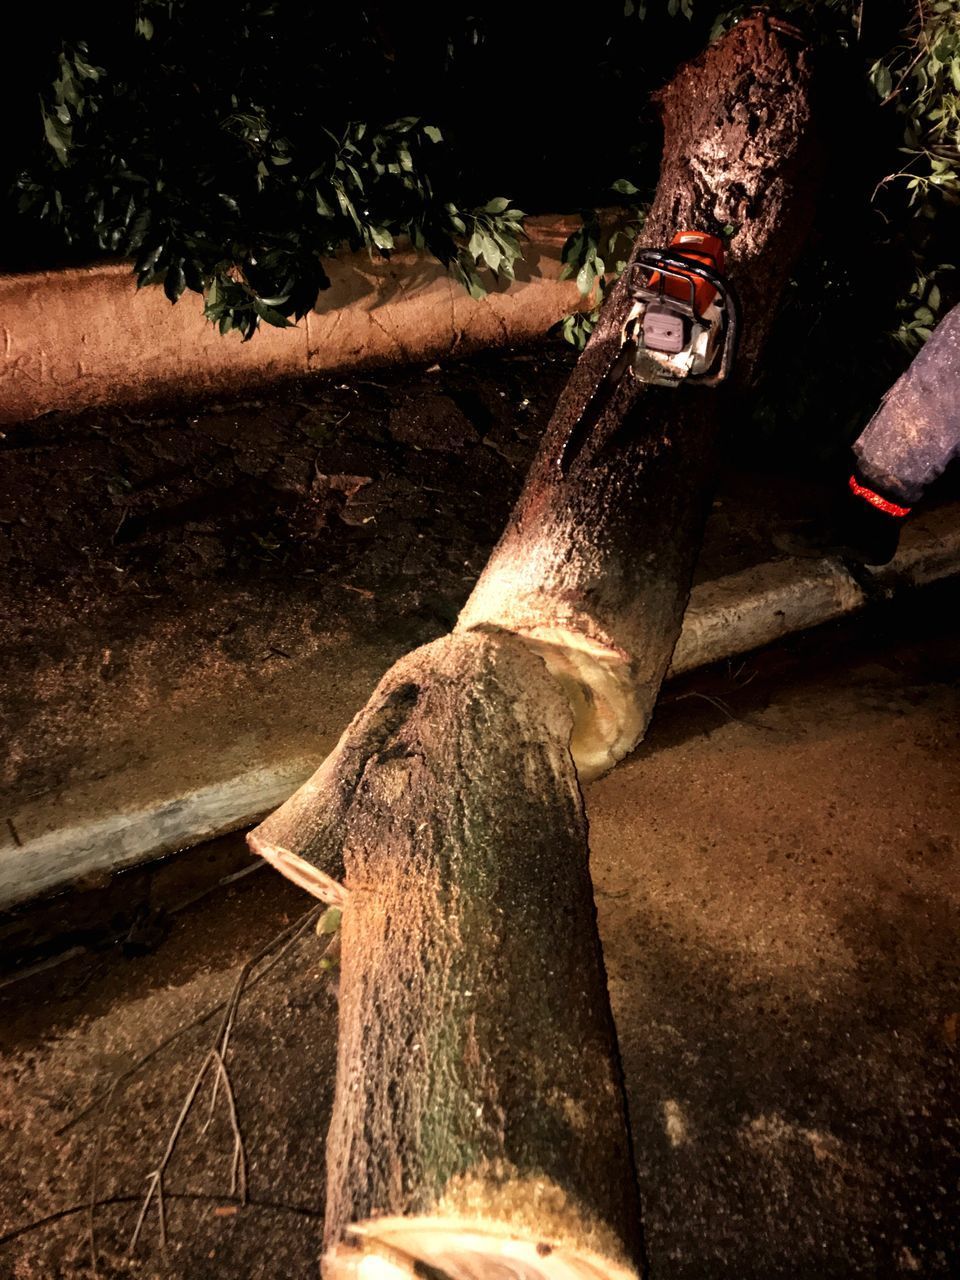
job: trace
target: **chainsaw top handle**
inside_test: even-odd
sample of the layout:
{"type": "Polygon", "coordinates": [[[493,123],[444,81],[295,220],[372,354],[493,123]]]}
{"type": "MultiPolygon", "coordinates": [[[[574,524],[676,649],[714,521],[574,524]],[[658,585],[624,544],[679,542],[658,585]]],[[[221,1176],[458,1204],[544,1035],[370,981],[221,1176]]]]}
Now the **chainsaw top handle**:
{"type": "MultiPolygon", "coordinates": [[[[694,276],[711,285],[725,300],[733,295],[733,290],[726,278],[716,269],[692,258],[663,249],[641,250],[628,269],[632,274],[638,270],[648,271],[648,279],[654,274],[679,280],[690,289],[690,307],[692,315],[699,323],[704,318],[696,308],[696,290],[694,276]]],[[[663,277],[656,287],[662,295],[665,291],[665,281],[663,277]]],[[[627,287],[631,292],[637,287],[631,277],[627,287]]],[[[680,301],[672,296],[670,301],[680,301]]]]}

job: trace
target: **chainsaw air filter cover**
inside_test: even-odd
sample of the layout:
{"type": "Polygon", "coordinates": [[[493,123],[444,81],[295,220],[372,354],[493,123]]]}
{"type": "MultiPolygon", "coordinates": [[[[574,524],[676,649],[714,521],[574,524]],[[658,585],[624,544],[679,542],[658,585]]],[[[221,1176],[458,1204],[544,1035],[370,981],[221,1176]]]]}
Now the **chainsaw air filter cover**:
{"type": "Polygon", "coordinates": [[[677,354],[683,350],[686,344],[685,326],[683,317],[669,307],[652,301],[646,306],[642,320],[644,345],[650,349],[666,353],[677,354]]]}

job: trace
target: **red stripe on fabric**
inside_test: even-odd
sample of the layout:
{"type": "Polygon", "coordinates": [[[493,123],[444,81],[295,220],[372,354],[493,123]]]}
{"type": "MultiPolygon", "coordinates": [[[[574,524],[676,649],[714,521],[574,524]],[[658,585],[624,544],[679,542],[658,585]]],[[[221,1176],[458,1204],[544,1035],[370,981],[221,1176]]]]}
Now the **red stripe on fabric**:
{"type": "Polygon", "coordinates": [[[884,498],[880,495],[859,483],[853,475],[849,480],[849,487],[856,496],[863,499],[879,510],[888,515],[898,518],[902,518],[910,514],[911,508],[898,505],[884,498]]]}

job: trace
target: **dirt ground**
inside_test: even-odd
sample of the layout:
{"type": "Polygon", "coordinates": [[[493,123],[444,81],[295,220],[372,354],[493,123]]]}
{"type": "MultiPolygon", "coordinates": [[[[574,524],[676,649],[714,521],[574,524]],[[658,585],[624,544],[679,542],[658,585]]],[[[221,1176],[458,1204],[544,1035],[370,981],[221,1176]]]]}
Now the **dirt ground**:
{"type": "MultiPolygon", "coordinates": [[[[525,465],[572,362],[562,349],[554,348],[492,361],[490,355],[432,372],[422,369],[290,385],[258,399],[130,416],[114,410],[51,416],[9,430],[0,442],[0,568],[5,614],[0,636],[5,675],[0,694],[0,718],[11,746],[0,769],[0,806],[13,813],[25,796],[53,794],[97,768],[117,767],[104,746],[119,735],[129,755],[139,745],[117,727],[133,709],[145,724],[153,712],[217,686],[241,704],[250,685],[283,678],[285,667],[345,638],[399,652],[437,634],[452,623],[522,481],[525,465]]],[[[226,742],[244,731],[226,711],[218,728],[226,742]]]]}
{"type": "MultiPolygon", "coordinates": [[[[0,440],[0,664],[0,729],[7,747],[0,765],[0,819],[13,821],[22,840],[41,834],[42,814],[66,805],[76,821],[86,786],[96,807],[179,793],[186,758],[205,783],[240,771],[256,758],[265,733],[286,734],[291,757],[321,724],[336,736],[391,660],[450,628],[504,523],[543,428],[575,359],[571,350],[556,343],[507,353],[489,351],[452,364],[322,378],[267,391],[258,399],[139,413],[99,410],[73,416],[57,414],[8,430],[0,440]],[[330,688],[296,696],[311,671],[334,669],[330,688]],[[299,705],[301,714],[272,724],[271,709],[299,705]],[[105,797],[102,779],[117,775],[116,795],[105,797]],[[183,709],[203,703],[203,715],[190,718],[183,709]],[[177,779],[161,776],[177,760],[177,779]]],[[[809,511],[810,482],[759,457],[754,469],[726,467],[697,575],[703,580],[771,557],[770,524],[809,511]]]]}
{"type": "MultiPolygon", "coordinates": [[[[957,948],[960,901],[960,641],[953,588],[948,586],[669,686],[643,748],[586,792],[597,901],[628,1089],[651,1279],[955,1275],[959,1266],[960,965],[957,948]]],[[[250,1204],[240,1209],[228,1194],[232,1134],[222,1102],[207,1134],[192,1120],[170,1169],[166,1205],[168,1245],[161,1250],[154,1209],[131,1258],[125,1255],[145,1186],[212,1034],[210,1023],[183,1034],[87,1115],[81,1110],[141,1055],[225,997],[245,959],[310,905],[290,884],[258,872],[175,914],[168,932],[135,947],[97,949],[0,990],[3,1068],[0,1074],[0,1276],[13,1280],[103,1277],[316,1277],[323,1197],[323,1137],[330,1103],[335,1035],[335,983],[320,967],[320,941],[306,933],[243,1002],[229,1057],[249,1169],[250,1204]]],[[[191,874],[217,875],[240,856],[220,846],[165,864],[169,896],[188,895],[191,874]]]]}

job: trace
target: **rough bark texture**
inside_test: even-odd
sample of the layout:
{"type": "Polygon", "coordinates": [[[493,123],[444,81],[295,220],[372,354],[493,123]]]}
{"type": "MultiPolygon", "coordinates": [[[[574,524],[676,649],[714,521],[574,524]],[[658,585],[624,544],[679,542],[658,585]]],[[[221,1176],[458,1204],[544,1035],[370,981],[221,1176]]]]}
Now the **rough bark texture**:
{"type": "MultiPolygon", "coordinates": [[[[706,503],[720,396],[690,389],[641,391],[626,379],[564,477],[555,464],[560,448],[613,360],[628,299],[617,289],[560,403],[517,509],[455,632],[397,663],[314,778],[251,836],[252,846],[317,896],[344,903],[338,1075],[328,1146],[327,1276],[444,1274],[457,1280],[486,1280],[508,1269],[531,1280],[634,1276],[640,1267],[640,1232],[627,1123],[587,866],[586,829],[577,780],[610,765],[642,733],[679,629],[706,503]]],[[[737,377],[748,377],[807,221],[809,74],[802,44],[761,17],[742,23],[663,91],[666,159],[645,241],[660,244],[685,225],[717,232],[728,221],[739,223],[733,272],[743,295],[746,333],[737,377]]]]}
{"type": "MultiPolygon", "coordinates": [[[[625,273],[603,308],[596,330],[561,397],[510,522],[459,619],[458,629],[499,628],[528,637],[569,690],[578,716],[572,747],[582,778],[597,776],[632,748],[645,730],[680,629],[712,485],[716,435],[728,389],[646,387],[626,375],[564,475],[556,459],[619,351],[621,330],[629,305],[625,273]]],[[[661,181],[638,248],[666,244],[677,230],[692,228],[720,235],[729,223],[738,228],[728,250],[728,272],[743,302],[742,338],[732,388],[750,379],[792,263],[802,245],[812,213],[819,155],[811,118],[811,75],[806,47],[792,30],[767,17],[753,17],[682,69],[658,99],[665,123],[661,181]]]]}

